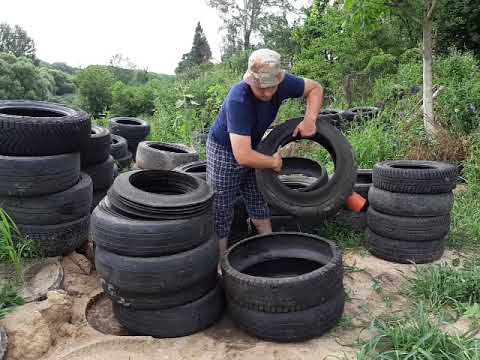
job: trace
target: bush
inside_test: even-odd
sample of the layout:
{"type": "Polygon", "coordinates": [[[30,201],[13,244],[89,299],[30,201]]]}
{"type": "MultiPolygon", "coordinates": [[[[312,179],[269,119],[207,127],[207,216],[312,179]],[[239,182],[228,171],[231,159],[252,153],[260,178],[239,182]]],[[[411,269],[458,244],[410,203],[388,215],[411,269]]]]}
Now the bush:
{"type": "Polygon", "coordinates": [[[114,76],[109,70],[104,67],[93,65],[95,66],[90,66],[83,70],[77,75],[76,80],[79,89],[79,93],[83,106],[95,116],[104,112],[109,108],[112,103],[112,89],[114,82],[114,76]]]}

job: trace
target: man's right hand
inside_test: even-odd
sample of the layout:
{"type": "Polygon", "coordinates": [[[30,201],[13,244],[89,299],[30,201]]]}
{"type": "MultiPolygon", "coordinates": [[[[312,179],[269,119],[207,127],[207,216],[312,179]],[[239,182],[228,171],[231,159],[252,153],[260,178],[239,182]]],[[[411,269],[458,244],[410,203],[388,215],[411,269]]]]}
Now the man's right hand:
{"type": "Polygon", "coordinates": [[[273,158],[273,165],[272,169],[277,172],[281,172],[283,164],[283,161],[279,153],[277,152],[272,156],[273,158]]]}

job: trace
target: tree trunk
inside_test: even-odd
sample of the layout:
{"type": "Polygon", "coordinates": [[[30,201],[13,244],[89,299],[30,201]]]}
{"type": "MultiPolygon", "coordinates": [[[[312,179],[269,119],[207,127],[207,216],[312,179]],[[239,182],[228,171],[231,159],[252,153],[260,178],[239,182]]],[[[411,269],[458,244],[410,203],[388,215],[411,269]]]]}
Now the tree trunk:
{"type": "Polygon", "coordinates": [[[425,12],[423,24],[423,110],[424,126],[429,138],[433,137],[435,133],[435,120],[433,106],[433,88],[432,69],[433,57],[432,52],[433,44],[432,35],[433,13],[437,0],[425,0],[425,12]]]}

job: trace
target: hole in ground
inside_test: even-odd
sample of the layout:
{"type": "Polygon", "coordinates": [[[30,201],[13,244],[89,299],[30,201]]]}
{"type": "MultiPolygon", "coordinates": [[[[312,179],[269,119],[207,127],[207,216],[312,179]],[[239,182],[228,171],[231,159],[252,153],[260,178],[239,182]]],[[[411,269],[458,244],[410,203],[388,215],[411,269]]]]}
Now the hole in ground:
{"type": "Polygon", "coordinates": [[[30,108],[18,108],[12,107],[10,108],[0,109],[0,113],[7,115],[23,116],[30,117],[63,117],[67,115],[65,114],[49,110],[30,108]]]}
{"type": "Polygon", "coordinates": [[[277,278],[292,277],[307,274],[320,268],[324,265],[322,264],[311,260],[298,258],[278,258],[274,259],[269,259],[251,266],[242,271],[244,273],[248,275],[260,277],[277,278]]]}
{"type": "Polygon", "coordinates": [[[88,322],[94,329],[104,334],[109,335],[124,336],[128,335],[128,330],[121,325],[115,318],[113,311],[112,301],[102,292],[91,299],[88,303],[85,311],[85,315],[88,322]]]}

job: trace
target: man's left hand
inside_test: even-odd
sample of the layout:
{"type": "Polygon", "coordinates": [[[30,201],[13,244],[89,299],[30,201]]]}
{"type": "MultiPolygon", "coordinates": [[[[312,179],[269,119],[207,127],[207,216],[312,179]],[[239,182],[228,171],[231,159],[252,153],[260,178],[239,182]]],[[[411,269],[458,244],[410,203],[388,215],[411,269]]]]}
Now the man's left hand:
{"type": "Polygon", "coordinates": [[[304,120],[299,123],[295,129],[292,135],[293,137],[297,137],[297,135],[299,135],[303,138],[309,138],[314,136],[316,132],[316,125],[315,121],[308,121],[304,119],[304,120]]]}

